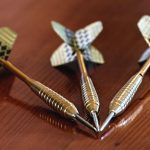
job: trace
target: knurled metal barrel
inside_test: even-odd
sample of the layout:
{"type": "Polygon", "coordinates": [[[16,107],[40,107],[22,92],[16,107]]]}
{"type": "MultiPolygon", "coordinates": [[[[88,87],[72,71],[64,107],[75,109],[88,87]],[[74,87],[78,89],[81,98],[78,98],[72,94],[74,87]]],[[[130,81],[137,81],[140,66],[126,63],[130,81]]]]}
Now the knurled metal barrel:
{"type": "Polygon", "coordinates": [[[90,77],[82,75],[81,78],[81,85],[82,97],[84,104],[84,105],[88,111],[90,113],[94,111],[94,112],[98,112],[99,110],[99,104],[100,106],[99,101],[99,99],[96,91],[92,81],[90,77]]]}
{"type": "Polygon", "coordinates": [[[71,118],[75,118],[78,113],[79,115],[78,111],[74,105],[65,98],[54,91],[45,86],[37,81],[34,81],[31,83],[35,85],[31,85],[31,89],[40,97],[41,97],[44,102],[49,106],[50,106],[51,109],[57,112],[63,116],[71,118]]]}
{"type": "Polygon", "coordinates": [[[128,81],[119,91],[115,96],[111,102],[109,107],[109,111],[112,112],[116,113],[114,114],[117,115],[124,111],[127,107],[131,101],[133,97],[138,89],[142,81],[143,77],[143,75],[142,77],[139,73],[131,77],[128,81]]]}

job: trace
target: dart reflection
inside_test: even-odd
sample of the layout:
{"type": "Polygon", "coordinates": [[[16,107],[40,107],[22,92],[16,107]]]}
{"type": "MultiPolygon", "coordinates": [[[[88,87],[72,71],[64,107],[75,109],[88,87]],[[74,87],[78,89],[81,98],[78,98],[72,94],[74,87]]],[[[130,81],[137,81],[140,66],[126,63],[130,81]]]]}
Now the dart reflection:
{"type": "Polygon", "coordinates": [[[45,109],[42,108],[42,111],[41,108],[42,107],[38,108],[40,110],[40,114],[39,112],[38,117],[40,117],[40,118],[48,123],[53,126],[64,131],[70,132],[75,134],[76,132],[76,124],[74,124],[73,120],[72,122],[68,120],[64,119],[59,116],[55,116],[57,115],[55,114],[51,111],[49,111],[45,109]]]}
{"type": "Polygon", "coordinates": [[[36,117],[41,119],[48,123],[54,127],[55,127],[62,130],[73,133],[77,132],[76,131],[76,125],[72,120],[72,122],[59,116],[52,111],[48,109],[38,106],[33,106],[28,104],[15,99],[11,97],[7,97],[7,99],[5,96],[4,100],[16,106],[16,107],[20,106],[19,107],[31,113],[36,116],[36,117]]]}
{"type": "Polygon", "coordinates": [[[102,134],[100,139],[103,140],[108,136],[114,131],[120,128],[123,128],[127,126],[135,120],[141,113],[148,102],[150,102],[150,89],[143,97],[134,101],[133,107],[131,107],[122,115],[114,120],[114,122],[110,124],[107,130],[102,134]]]}

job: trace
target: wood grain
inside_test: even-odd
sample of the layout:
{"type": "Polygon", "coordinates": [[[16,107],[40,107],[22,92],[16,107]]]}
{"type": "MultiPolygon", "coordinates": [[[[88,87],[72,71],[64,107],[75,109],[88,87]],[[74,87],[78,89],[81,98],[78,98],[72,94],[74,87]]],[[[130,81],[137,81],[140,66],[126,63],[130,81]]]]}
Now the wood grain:
{"type": "MultiPolygon", "coordinates": [[[[40,1],[34,0],[1,0],[0,5],[0,26],[8,26],[15,30],[18,34],[18,38],[12,52],[9,60],[15,64],[19,68],[31,77],[38,80],[60,93],[74,103],[80,111],[81,115],[85,117],[85,113],[83,110],[83,105],[81,101],[79,70],[66,70],[66,68],[58,69],[50,67],[49,59],[52,53],[62,42],[56,34],[52,30],[50,26],[50,21],[55,20],[60,22],[73,30],[78,29],[96,20],[101,20],[104,26],[104,30],[101,35],[97,38],[94,44],[103,54],[106,62],[106,64],[99,66],[94,66],[89,72],[95,84],[98,94],[101,99],[101,104],[100,117],[102,122],[107,115],[109,103],[115,94],[122,86],[139,68],[137,61],[141,54],[146,49],[146,45],[138,29],[136,24],[140,17],[145,14],[150,14],[149,0],[135,1],[137,0],[104,0],[83,1],[79,0],[72,1],[68,0],[63,1],[57,0],[44,0],[40,1]]],[[[78,149],[87,150],[112,150],[116,149],[123,150],[131,150],[135,149],[144,150],[148,150],[150,146],[150,86],[150,72],[147,73],[141,87],[135,97],[133,102],[124,114],[115,119],[111,124],[109,129],[102,135],[96,137],[84,130],[85,128],[62,118],[58,115],[49,111],[47,106],[29,90],[27,86],[8,72],[3,72],[0,78],[0,150],[45,150],[49,149],[56,150],[74,150],[78,149]]]]}

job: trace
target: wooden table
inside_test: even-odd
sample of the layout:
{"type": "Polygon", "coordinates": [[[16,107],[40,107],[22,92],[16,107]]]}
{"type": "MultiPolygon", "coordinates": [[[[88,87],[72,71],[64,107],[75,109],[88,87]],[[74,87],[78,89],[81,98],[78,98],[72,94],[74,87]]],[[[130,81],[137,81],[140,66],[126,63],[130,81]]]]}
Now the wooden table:
{"type": "MultiPolygon", "coordinates": [[[[1,0],[0,5],[0,26],[8,26],[15,30],[18,34],[18,38],[12,52],[9,60],[30,76],[40,81],[63,95],[75,104],[83,117],[86,117],[81,99],[80,86],[80,76],[79,71],[53,68],[51,67],[49,59],[52,53],[62,42],[58,36],[53,31],[50,25],[50,21],[55,20],[60,22],[75,31],[76,30],[94,21],[101,20],[104,26],[104,30],[93,44],[103,53],[106,63],[100,66],[94,66],[89,72],[95,84],[101,103],[100,117],[102,123],[107,116],[109,103],[116,93],[123,85],[139,68],[137,61],[142,53],[147,47],[136,25],[140,17],[145,14],[150,14],[150,4],[149,0],[135,1],[137,0],[102,0],[85,1],[77,0],[73,1],[69,0],[62,1],[58,0],[44,0],[40,1],[34,0],[1,0]]],[[[116,149],[121,150],[148,150],[150,147],[150,77],[149,71],[144,79],[143,83],[135,97],[133,102],[124,114],[113,120],[108,129],[102,135],[96,136],[89,132],[84,127],[71,122],[48,110],[48,107],[37,97],[31,92],[27,86],[11,74],[7,72],[1,73],[0,84],[0,150],[45,150],[49,149],[54,150],[75,150],[79,149],[86,150],[112,150],[116,149]]]]}

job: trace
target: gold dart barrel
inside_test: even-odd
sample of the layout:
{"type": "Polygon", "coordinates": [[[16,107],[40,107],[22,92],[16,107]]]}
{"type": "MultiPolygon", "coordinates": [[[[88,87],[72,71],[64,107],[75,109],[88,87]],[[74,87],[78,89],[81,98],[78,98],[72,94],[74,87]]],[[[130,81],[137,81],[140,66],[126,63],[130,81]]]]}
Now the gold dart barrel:
{"type": "Polygon", "coordinates": [[[137,74],[130,78],[130,79],[121,89],[115,96],[111,102],[110,105],[109,110],[110,108],[110,112],[114,112],[116,116],[117,115],[118,115],[124,111],[131,101],[133,97],[138,89],[143,79],[143,75],[142,77],[139,73],[137,74]]]}
{"type": "Polygon", "coordinates": [[[99,100],[96,90],[92,81],[90,77],[88,76],[84,61],[83,56],[84,55],[82,55],[80,50],[78,50],[77,53],[77,57],[79,66],[81,73],[81,85],[82,97],[84,105],[86,109],[93,119],[95,125],[98,131],[100,130],[99,123],[97,116],[97,114],[99,110],[100,104],[99,105],[99,100]]]}
{"type": "Polygon", "coordinates": [[[34,80],[30,78],[18,69],[12,64],[11,63],[0,58],[0,63],[6,68],[16,75],[16,76],[22,80],[31,88],[34,93],[38,96],[53,110],[63,116],[77,120],[86,126],[94,131],[98,131],[92,125],[85,120],[79,116],[79,112],[78,111],[74,105],[74,104],[70,102],[62,96],[47,87],[39,82],[34,80]]]}
{"type": "Polygon", "coordinates": [[[57,93],[54,91],[50,89],[44,85],[37,81],[32,81],[31,88],[37,95],[41,97],[46,104],[55,111],[66,117],[73,118],[75,118],[78,113],[79,113],[75,106],[70,102],[62,96],[57,93]]]}
{"type": "Polygon", "coordinates": [[[82,95],[84,103],[85,106],[89,113],[90,112],[94,112],[92,111],[97,112],[98,112],[99,108],[99,100],[95,89],[93,85],[93,83],[90,77],[86,76],[88,77],[86,77],[82,75],[81,80],[82,95]]]}

